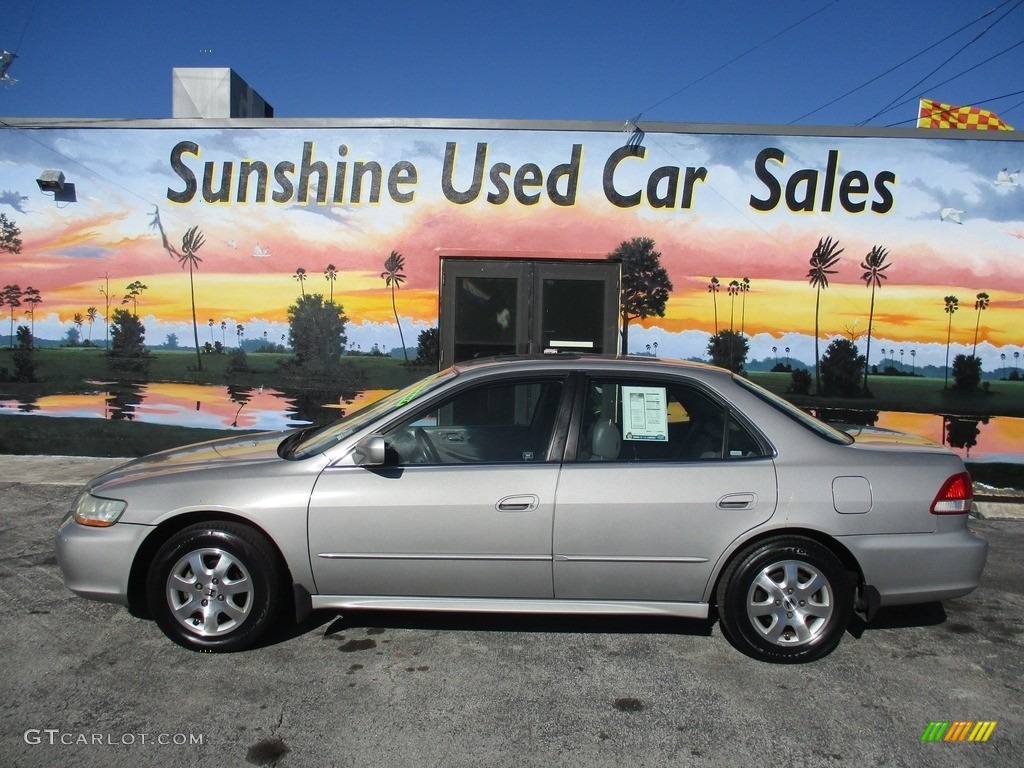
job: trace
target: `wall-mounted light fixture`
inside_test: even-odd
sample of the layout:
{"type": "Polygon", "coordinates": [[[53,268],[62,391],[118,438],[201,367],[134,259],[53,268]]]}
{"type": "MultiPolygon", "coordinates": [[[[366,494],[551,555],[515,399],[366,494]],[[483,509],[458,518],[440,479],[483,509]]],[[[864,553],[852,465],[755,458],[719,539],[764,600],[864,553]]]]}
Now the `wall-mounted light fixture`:
{"type": "Polygon", "coordinates": [[[66,181],[63,171],[57,170],[44,170],[37,179],[38,188],[45,194],[52,195],[56,203],[69,203],[77,201],[75,185],[66,181]]]}

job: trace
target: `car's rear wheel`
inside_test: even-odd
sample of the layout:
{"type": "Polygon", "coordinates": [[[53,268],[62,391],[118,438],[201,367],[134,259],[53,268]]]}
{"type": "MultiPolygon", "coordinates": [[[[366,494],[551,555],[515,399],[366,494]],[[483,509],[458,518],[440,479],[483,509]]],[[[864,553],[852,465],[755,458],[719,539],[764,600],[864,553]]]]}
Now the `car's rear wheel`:
{"type": "Polygon", "coordinates": [[[174,641],[187,648],[204,651],[227,652],[249,648],[262,637],[276,619],[281,607],[282,584],[279,566],[272,548],[264,536],[250,527],[225,521],[192,525],[171,536],[158,551],[148,573],[147,594],[150,611],[161,629],[174,641]]]}
{"type": "Polygon", "coordinates": [[[796,663],[812,661],[827,655],[838,645],[851,617],[853,604],[853,588],[846,570],[836,556],[824,546],[812,540],[800,537],[784,537],[759,543],[740,553],[730,564],[720,581],[717,596],[720,624],[724,634],[737,649],[754,658],[777,663],[796,663]]]}

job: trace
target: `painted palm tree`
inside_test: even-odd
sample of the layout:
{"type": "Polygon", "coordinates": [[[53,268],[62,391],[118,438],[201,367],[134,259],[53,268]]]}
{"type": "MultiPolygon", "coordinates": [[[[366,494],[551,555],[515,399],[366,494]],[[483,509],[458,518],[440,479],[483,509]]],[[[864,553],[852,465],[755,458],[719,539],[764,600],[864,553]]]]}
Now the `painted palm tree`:
{"type": "Polygon", "coordinates": [[[80,335],[82,327],[84,325],[85,319],[84,315],[80,312],[75,312],[73,316],[73,323],[77,329],[80,335]]]}
{"type": "Polygon", "coordinates": [[[92,344],[92,332],[94,324],[98,318],[98,309],[94,306],[89,306],[86,311],[86,318],[90,326],[89,343],[92,344]]]}
{"type": "Polygon", "coordinates": [[[193,275],[201,260],[196,254],[205,242],[204,238],[197,225],[187,230],[182,239],[182,250],[178,256],[179,262],[183,269],[188,266],[190,282],[190,292],[194,338],[197,360],[197,370],[202,371],[202,361],[198,339],[198,328],[196,318],[193,275]]]}
{"type": "Polygon", "coordinates": [[[236,324],[236,334],[238,341],[238,347],[241,348],[242,339],[244,331],[244,326],[241,324],[236,324]]]}
{"type": "Polygon", "coordinates": [[[740,294],[742,289],[738,280],[733,279],[729,283],[727,288],[730,299],[730,333],[734,333],[734,311],[735,297],[740,294]]]}
{"type": "Polygon", "coordinates": [[[211,338],[211,345],[215,342],[214,335],[214,321],[211,317],[208,321],[208,325],[210,330],[211,338]]]}
{"type": "Polygon", "coordinates": [[[22,292],[19,285],[15,284],[9,284],[4,286],[0,294],[0,306],[6,306],[10,308],[10,348],[14,349],[15,334],[14,331],[14,317],[15,309],[21,306],[21,302],[22,292]]]}
{"type": "Polygon", "coordinates": [[[121,302],[123,306],[130,303],[133,305],[133,316],[137,318],[137,310],[139,298],[144,290],[148,289],[148,286],[141,283],[141,281],[135,280],[126,287],[127,292],[121,302]]]}
{"type": "Polygon", "coordinates": [[[951,339],[951,323],[953,314],[958,310],[958,297],[950,295],[944,298],[945,306],[945,312],[949,315],[947,331],[947,342],[944,377],[944,388],[948,387],[949,359],[949,354],[951,339]]]}
{"type": "Polygon", "coordinates": [[[306,279],[307,274],[305,269],[301,267],[298,267],[292,277],[297,280],[300,286],[301,295],[304,299],[304,283],[306,279]]]}
{"type": "Polygon", "coordinates": [[[986,292],[981,292],[976,295],[975,309],[977,313],[976,327],[974,337],[972,356],[976,358],[976,353],[980,323],[981,312],[987,308],[989,304],[990,298],[986,292]]]}
{"type": "Polygon", "coordinates": [[[324,273],[325,279],[330,283],[330,294],[329,301],[333,304],[333,287],[338,274],[336,266],[329,263],[326,268],[324,273]]]}
{"type": "Polygon", "coordinates": [[[741,335],[745,334],[745,305],[746,295],[750,289],[750,281],[749,277],[743,277],[740,286],[742,298],[741,305],[741,335]]]}
{"type": "Polygon", "coordinates": [[[23,299],[25,304],[29,305],[27,312],[30,319],[31,333],[34,340],[34,317],[36,308],[42,301],[41,295],[39,290],[31,286],[27,286],[23,295],[23,299]]]}
{"type": "Polygon", "coordinates": [[[809,260],[810,268],[808,274],[809,284],[816,288],[815,316],[815,378],[816,392],[821,395],[819,342],[820,296],[822,290],[828,288],[828,275],[835,274],[837,270],[831,269],[837,264],[844,249],[839,248],[839,241],[833,241],[830,236],[820,239],[809,260]]]}
{"type": "Polygon", "coordinates": [[[406,363],[408,363],[408,354],[405,346],[404,339],[395,301],[395,291],[406,279],[402,271],[404,267],[404,257],[396,251],[392,251],[390,255],[384,264],[384,270],[381,274],[381,278],[385,281],[387,287],[391,288],[393,310],[400,335],[403,353],[406,363]]]}
{"type": "Polygon", "coordinates": [[[222,333],[222,347],[226,347],[226,330],[228,325],[226,321],[221,321],[220,326],[222,333]]]}
{"type": "Polygon", "coordinates": [[[714,316],[715,334],[717,337],[719,330],[718,326],[717,303],[717,295],[720,285],[719,279],[715,276],[713,276],[710,281],[708,287],[708,291],[713,295],[714,316]]]}
{"type": "MultiPolygon", "coordinates": [[[[864,272],[861,278],[871,292],[865,361],[870,360],[870,348],[873,326],[873,315],[875,304],[875,291],[882,286],[882,281],[888,278],[885,272],[892,264],[885,264],[889,254],[885,248],[875,245],[868,253],[860,265],[864,272]]],[[[868,365],[865,365],[863,386],[866,392],[868,386],[868,365]]]]}

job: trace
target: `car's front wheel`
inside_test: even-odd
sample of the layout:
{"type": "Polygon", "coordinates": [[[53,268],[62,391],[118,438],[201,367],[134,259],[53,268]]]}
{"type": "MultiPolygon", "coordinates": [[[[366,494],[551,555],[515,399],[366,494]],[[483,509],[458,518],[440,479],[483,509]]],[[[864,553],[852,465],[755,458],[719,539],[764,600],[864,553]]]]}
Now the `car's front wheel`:
{"type": "Polygon", "coordinates": [[[815,541],[800,537],[784,537],[755,544],[733,559],[720,581],[717,596],[720,624],[724,634],[735,647],[751,657],[777,663],[796,663],[812,661],[827,655],[838,645],[851,617],[853,604],[853,587],[844,566],[830,550],[815,541]]]}
{"type": "Polygon", "coordinates": [[[158,625],[173,641],[193,650],[224,652],[246,649],[257,642],[275,621],[280,610],[282,589],[281,574],[274,551],[264,536],[248,526],[226,521],[193,524],[171,536],[159,549],[149,570],[147,581],[147,593],[149,608],[158,625]]]}

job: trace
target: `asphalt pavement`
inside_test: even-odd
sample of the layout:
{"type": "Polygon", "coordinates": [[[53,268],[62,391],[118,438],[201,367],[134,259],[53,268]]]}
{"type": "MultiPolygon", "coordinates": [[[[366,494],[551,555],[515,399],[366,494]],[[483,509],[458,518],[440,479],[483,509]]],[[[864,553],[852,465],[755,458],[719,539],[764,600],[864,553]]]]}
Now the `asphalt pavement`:
{"type": "Polygon", "coordinates": [[[938,604],[883,609],[869,625],[855,619],[836,652],[811,665],[781,666],[752,661],[731,648],[714,622],[631,617],[511,616],[320,611],[298,627],[286,624],[257,649],[235,654],[200,654],[173,645],[151,621],[130,615],[123,607],[78,598],[63,586],[53,549],[57,526],[84,480],[121,462],[117,459],[3,456],[0,460],[0,641],[6,661],[0,674],[0,765],[20,768],[178,766],[424,766],[512,768],[747,765],[1008,768],[1024,765],[1024,583],[1020,553],[1024,548],[1024,526],[1017,520],[973,519],[970,524],[992,547],[980,587],[972,595],[938,604]],[[932,741],[937,727],[954,722],[985,723],[985,741],[932,741]]]}

